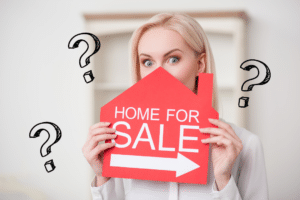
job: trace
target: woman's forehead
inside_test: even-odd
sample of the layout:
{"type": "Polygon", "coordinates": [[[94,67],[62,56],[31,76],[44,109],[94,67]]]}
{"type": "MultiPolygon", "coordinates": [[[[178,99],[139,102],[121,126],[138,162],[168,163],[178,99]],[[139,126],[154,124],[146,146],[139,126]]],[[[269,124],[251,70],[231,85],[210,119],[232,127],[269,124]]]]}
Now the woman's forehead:
{"type": "Polygon", "coordinates": [[[138,55],[142,54],[161,53],[167,52],[175,48],[185,50],[189,47],[181,35],[177,32],[173,30],[168,29],[161,27],[155,27],[157,28],[152,28],[145,32],[140,39],[138,46],[138,55]]]}

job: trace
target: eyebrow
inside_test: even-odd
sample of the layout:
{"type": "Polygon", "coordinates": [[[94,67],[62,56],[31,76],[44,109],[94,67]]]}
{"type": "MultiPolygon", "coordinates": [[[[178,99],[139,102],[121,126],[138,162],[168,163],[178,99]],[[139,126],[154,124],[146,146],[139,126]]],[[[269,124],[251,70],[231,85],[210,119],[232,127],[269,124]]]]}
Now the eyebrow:
{"type": "MultiPolygon", "coordinates": [[[[178,51],[183,52],[179,49],[177,48],[172,50],[171,50],[165,54],[164,53],[164,57],[165,57],[174,52],[174,51],[178,51]]],[[[141,53],[139,56],[143,55],[148,57],[152,57],[151,56],[147,54],[141,53]]]]}

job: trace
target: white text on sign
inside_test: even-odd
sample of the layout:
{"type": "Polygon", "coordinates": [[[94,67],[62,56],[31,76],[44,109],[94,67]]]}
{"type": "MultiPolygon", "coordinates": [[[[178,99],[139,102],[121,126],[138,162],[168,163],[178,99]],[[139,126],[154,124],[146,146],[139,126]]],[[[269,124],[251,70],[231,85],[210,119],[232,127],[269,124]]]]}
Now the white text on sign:
{"type": "MultiPolygon", "coordinates": [[[[135,149],[140,141],[145,142],[149,142],[150,146],[152,150],[155,150],[155,146],[147,123],[143,123],[141,128],[138,134],[132,147],[134,149],[135,149]],[[142,134],[145,130],[147,134],[147,138],[141,138],[142,134]]],[[[198,137],[192,137],[184,136],[184,130],[187,129],[198,129],[199,131],[199,126],[181,125],[180,126],[179,149],[179,151],[184,152],[190,152],[197,153],[200,151],[197,149],[183,148],[183,141],[186,140],[198,140],[198,137]]],[[[175,151],[175,147],[163,147],[163,135],[164,125],[160,124],[159,145],[158,151],[175,151]]],[[[116,144],[115,146],[118,148],[124,148],[128,147],[131,143],[131,137],[129,134],[118,131],[116,131],[116,134],[127,138],[127,143],[123,144],[116,144]]],[[[126,122],[124,121],[120,121],[115,123],[114,123],[113,127],[115,130],[118,125],[125,125],[127,129],[131,129],[130,125],[126,122]]]]}
{"type": "MultiPolygon", "coordinates": [[[[131,119],[146,120],[159,121],[159,113],[160,109],[158,108],[147,108],[144,110],[140,109],[142,108],[127,107],[129,108],[122,107],[119,111],[116,105],[115,110],[115,118],[120,117],[121,115],[121,119],[128,119],[133,120],[131,119]]],[[[188,122],[192,122],[192,118],[195,122],[199,123],[199,120],[196,118],[199,116],[199,112],[196,110],[190,110],[186,111],[185,109],[180,109],[176,111],[175,109],[167,109],[166,112],[166,121],[169,121],[173,116],[177,121],[182,122],[184,122],[188,120],[188,122]]]]}

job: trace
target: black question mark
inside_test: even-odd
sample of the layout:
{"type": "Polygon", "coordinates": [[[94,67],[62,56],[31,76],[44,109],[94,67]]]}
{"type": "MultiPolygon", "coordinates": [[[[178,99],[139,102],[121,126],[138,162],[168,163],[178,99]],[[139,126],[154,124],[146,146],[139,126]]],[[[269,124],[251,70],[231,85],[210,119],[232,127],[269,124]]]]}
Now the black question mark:
{"type": "MultiPolygon", "coordinates": [[[[90,57],[99,51],[99,50],[101,46],[100,40],[94,35],[90,33],[84,32],[85,33],[81,33],[77,34],[71,38],[68,44],[68,48],[71,49],[77,48],[79,45],[79,43],[83,41],[84,42],[87,44],[87,48],[86,50],[81,56],[79,60],[79,64],[81,68],[83,68],[87,66],[90,62],[90,57]],[[89,44],[86,40],[82,39],[80,39],[82,35],[88,35],[92,37],[95,43],[95,48],[92,54],[86,57],[84,65],[81,60],[82,58],[88,50],[89,48],[89,44]],[[74,44],[72,45],[70,44],[74,42],[74,44]]],[[[93,81],[94,79],[93,73],[90,69],[89,71],[85,72],[83,76],[86,83],[89,83],[93,81]]]]}
{"type": "MultiPolygon", "coordinates": [[[[62,134],[60,128],[55,124],[51,122],[43,122],[38,124],[37,124],[30,130],[29,137],[31,138],[35,138],[39,137],[41,132],[43,131],[47,132],[49,136],[45,142],[43,144],[40,149],[40,153],[43,158],[51,153],[51,146],[52,146],[60,140],[62,134]]],[[[48,173],[53,171],[56,168],[52,159],[46,162],[45,163],[45,168],[48,173]]]]}
{"type": "MultiPolygon", "coordinates": [[[[249,71],[253,68],[256,68],[258,72],[257,76],[253,78],[246,80],[242,85],[241,90],[247,92],[252,91],[253,87],[256,85],[263,85],[269,82],[269,81],[271,77],[271,72],[268,66],[263,62],[259,60],[253,59],[249,59],[245,61],[240,65],[240,68],[244,70],[249,71]],[[244,87],[246,83],[251,81],[255,79],[260,76],[260,71],[262,71],[262,69],[265,69],[265,74],[264,78],[261,82],[257,83],[250,84],[244,89],[246,87],[244,87]],[[257,63],[257,65],[251,64],[248,65],[248,62],[252,62],[250,61],[257,63]]],[[[244,108],[248,106],[249,101],[249,97],[244,97],[244,96],[240,98],[239,99],[238,106],[242,108],[244,108]]]]}

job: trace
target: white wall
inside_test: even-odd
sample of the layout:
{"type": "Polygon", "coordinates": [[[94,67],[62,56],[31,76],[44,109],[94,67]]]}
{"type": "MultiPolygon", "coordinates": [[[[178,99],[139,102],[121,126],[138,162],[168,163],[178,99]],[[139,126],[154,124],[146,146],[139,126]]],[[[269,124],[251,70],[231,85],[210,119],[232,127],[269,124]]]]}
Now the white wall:
{"type": "Polygon", "coordinates": [[[264,146],[270,194],[270,199],[300,199],[299,187],[300,181],[300,160],[298,155],[300,151],[300,146],[298,142],[300,138],[299,132],[300,124],[298,123],[300,110],[298,103],[300,96],[300,91],[298,88],[300,81],[299,77],[300,71],[299,65],[300,61],[300,1],[280,1],[259,3],[256,1],[257,5],[253,2],[247,6],[251,15],[251,19],[249,30],[249,58],[255,58],[264,61],[270,67],[272,74],[271,80],[267,85],[253,89],[250,110],[250,130],[259,135],[262,141],[264,146]]]}
{"type": "Polygon", "coordinates": [[[300,83],[299,75],[300,51],[300,4],[299,0],[279,1],[264,1],[254,0],[240,1],[236,0],[220,1],[189,0],[183,1],[135,0],[125,1],[121,0],[99,1],[14,1],[2,0],[0,4],[0,95],[0,129],[1,133],[0,146],[0,176],[16,176],[20,182],[44,192],[48,199],[88,199],[90,179],[89,167],[81,152],[81,148],[85,141],[90,118],[88,109],[90,101],[88,94],[90,88],[83,80],[82,75],[88,68],[81,69],[78,65],[78,59],[83,49],[69,50],[67,46],[69,40],[73,35],[84,31],[84,24],[83,13],[128,12],[194,11],[215,10],[245,10],[251,19],[248,30],[248,57],[262,60],[270,67],[272,74],[271,80],[267,85],[255,87],[250,95],[249,118],[249,129],[260,136],[264,147],[270,194],[270,199],[292,199],[300,195],[298,188],[300,177],[300,160],[296,157],[300,150],[300,134],[296,133],[300,126],[298,114],[300,109],[297,105],[300,93],[297,87],[300,83]],[[45,135],[35,139],[29,139],[29,131],[36,124],[45,121],[55,122],[62,130],[62,140],[52,147],[52,153],[43,159],[39,153],[40,146],[46,139],[45,135]],[[57,166],[54,172],[47,174],[42,164],[52,158],[57,166]]]}

